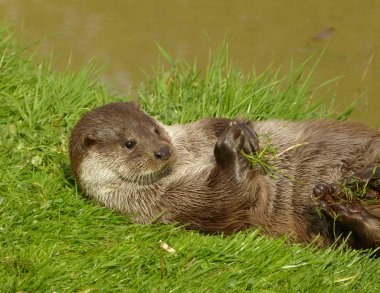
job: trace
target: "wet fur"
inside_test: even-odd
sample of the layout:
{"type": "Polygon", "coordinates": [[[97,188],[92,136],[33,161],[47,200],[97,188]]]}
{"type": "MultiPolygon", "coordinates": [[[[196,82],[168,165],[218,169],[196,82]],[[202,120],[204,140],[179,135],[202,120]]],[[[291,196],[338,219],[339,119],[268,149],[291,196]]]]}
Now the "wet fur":
{"type": "Polygon", "coordinates": [[[286,121],[267,121],[250,123],[249,127],[258,134],[261,148],[269,144],[279,152],[286,151],[274,162],[281,172],[272,177],[264,174],[237,153],[224,163],[216,160],[218,151],[223,153],[218,144],[233,120],[216,118],[206,119],[183,125],[165,126],[143,112],[134,103],[113,103],[90,112],[82,118],[73,130],[70,146],[70,153],[74,174],[86,195],[95,199],[102,205],[133,216],[134,222],[148,223],[154,220],[163,223],[179,223],[206,233],[230,233],[251,227],[261,227],[264,234],[278,236],[287,234],[293,242],[312,242],[318,235],[321,245],[328,245],[334,241],[331,220],[319,216],[316,211],[317,202],[313,197],[312,188],[319,182],[334,183],[364,169],[380,163],[380,132],[358,124],[347,122],[321,121],[294,122],[286,121]],[[170,146],[171,156],[165,161],[154,158],[153,154],[162,144],[170,146]],[[134,136],[137,140],[136,149],[130,152],[122,148],[123,140],[134,136]],[[137,179],[139,174],[153,173],[159,174],[144,184],[137,179]],[[155,127],[159,129],[159,135],[153,131],[155,127]],[[159,173],[165,167],[165,172],[159,173]]]}

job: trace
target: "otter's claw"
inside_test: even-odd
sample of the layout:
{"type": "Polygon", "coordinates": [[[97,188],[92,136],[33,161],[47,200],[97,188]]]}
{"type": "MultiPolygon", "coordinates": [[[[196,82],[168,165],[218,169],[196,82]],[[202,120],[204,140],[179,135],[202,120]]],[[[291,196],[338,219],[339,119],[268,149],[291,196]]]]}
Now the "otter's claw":
{"type": "Polygon", "coordinates": [[[240,140],[238,147],[237,145],[237,149],[242,151],[246,153],[247,154],[253,154],[259,151],[259,142],[258,138],[256,134],[247,124],[241,123],[242,124],[237,124],[237,127],[240,131],[239,141],[240,140]]]}

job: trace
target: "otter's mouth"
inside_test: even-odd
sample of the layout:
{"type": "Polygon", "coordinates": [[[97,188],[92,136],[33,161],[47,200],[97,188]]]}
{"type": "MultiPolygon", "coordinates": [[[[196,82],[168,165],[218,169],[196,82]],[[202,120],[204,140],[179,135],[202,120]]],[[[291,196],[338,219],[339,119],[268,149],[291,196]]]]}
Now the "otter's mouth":
{"type": "Polygon", "coordinates": [[[172,169],[171,166],[165,166],[164,168],[158,171],[145,174],[140,174],[137,178],[137,183],[141,185],[148,185],[152,184],[161,179],[167,176],[171,173],[172,169]]]}
{"type": "Polygon", "coordinates": [[[141,185],[150,185],[167,176],[172,172],[172,166],[169,164],[157,171],[150,172],[138,174],[134,174],[134,176],[124,176],[123,174],[119,173],[119,175],[123,180],[135,183],[141,185]]]}

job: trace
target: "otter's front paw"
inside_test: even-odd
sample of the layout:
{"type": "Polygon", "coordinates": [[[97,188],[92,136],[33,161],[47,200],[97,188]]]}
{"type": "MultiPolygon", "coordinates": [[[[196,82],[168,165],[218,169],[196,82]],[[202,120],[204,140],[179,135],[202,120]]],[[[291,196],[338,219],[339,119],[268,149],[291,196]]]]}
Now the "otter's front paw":
{"type": "Polygon", "coordinates": [[[242,151],[247,154],[252,154],[256,153],[259,149],[259,141],[257,136],[253,129],[246,123],[239,123],[233,122],[222,134],[216,144],[214,151],[215,156],[217,164],[223,167],[229,166],[229,165],[237,160],[242,157],[240,152],[242,151]]]}

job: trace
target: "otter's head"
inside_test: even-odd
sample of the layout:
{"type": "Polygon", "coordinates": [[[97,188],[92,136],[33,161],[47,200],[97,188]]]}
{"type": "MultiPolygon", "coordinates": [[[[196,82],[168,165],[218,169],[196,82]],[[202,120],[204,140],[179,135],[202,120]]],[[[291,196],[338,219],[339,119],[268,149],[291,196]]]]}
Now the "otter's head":
{"type": "Polygon", "coordinates": [[[70,156],[74,174],[84,188],[99,184],[110,185],[123,181],[143,185],[151,184],[166,176],[175,160],[175,150],[165,129],[154,119],[146,114],[133,102],[126,103],[112,103],[91,111],[81,118],[73,130],[70,143],[70,156]]]}

